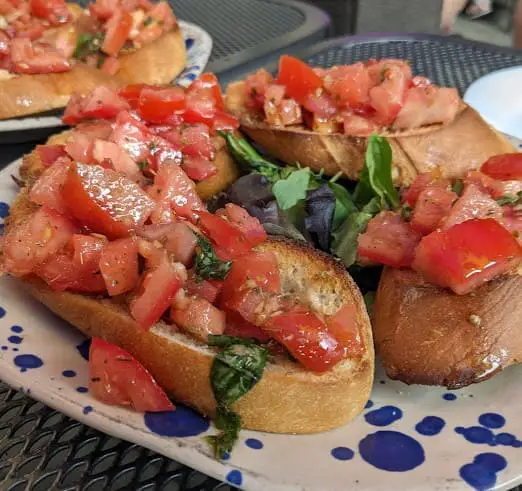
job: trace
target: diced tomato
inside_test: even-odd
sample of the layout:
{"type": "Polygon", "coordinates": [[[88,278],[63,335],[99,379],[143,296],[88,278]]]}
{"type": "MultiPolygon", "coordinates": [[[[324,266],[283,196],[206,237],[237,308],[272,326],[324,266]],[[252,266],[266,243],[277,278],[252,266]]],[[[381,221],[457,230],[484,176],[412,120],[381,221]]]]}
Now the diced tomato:
{"type": "Polygon", "coordinates": [[[230,311],[226,313],[226,324],[225,333],[226,335],[255,339],[261,343],[267,343],[271,338],[264,332],[262,328],[248,322],[242,316],[235,312],[230,311]]]}
{"type": "Polygon", "coordinates": [[[203,211],[199,211],[199,224],[204,231],[221,250],[226,253],[229,258],[234,259],[246,254],[251,250],[253,246],[242,232],[238,228],[219,216],[203,211]]]}
{"type": "Polygon", "coordinates": [[[73,250],[73,261],[76,268],[80,269],[84,268],[88,271],[95,271],[99,273],[100,269],[99,264],[102,252],[106,242],[104,239],[90,235],[78,234],[74,234],[71,239],[71,243],[73,250]]]}
{"type": "Polygon", "coordinates": [[[219,111],[224,111],[224,103],[219,83],[217,78],[213,73],[205,72],[198,77],[191,85],[188,90],[188,94],[196,94],[202,98],[212,101],[214,108],[219,111]]]}
{"type": "Polygon", "coordinates": [[[257,287],[267,291],[280,294],[280,279],[278,263],[274,254],[269,252],[253,252],[235,260],[223,284],[220,297],[220,304],[226,308],[230,308],[227,302],[233,298],[237,292],[257,287]]]}
{"type": "Polygon", "coordinates": [[[64,145],[37,145],[36,150],[39,156],[40,160],[45,167],[48,167],[55,163],[59,157],[63,157],[67,155],[64,145]]]}
{"type": "Polygon", "coordinates": [[[412,215],[412,218],[410,223],[413,230],[424,235],[428,234],[435,230],[450,211],[453,204],[458,198],[457,194],[450,190],[437,186],[429,186],[420,193],[412,215]]]}
{"type": "Polygon", "coordinates": [[[261,69],[256,72],[248,76],[245,80],[245,85],[246,103],[247,107],[258,109],[262,108],[265,101],[265,93],[267,88],[273,81],[273,76],[264,69],[261,69]]]}
{"type": "Polygon", "coordinates": [[[137,283],[138,279],[138,247],[135,241],[129,237],[106,243],[103,248],[99,262],[100,267],[109,295],[114,296],[133,290],[137,283]]]}
{"type": "Polygon", "coordinates": [[[217,210],[216,214],[226,219],[240,231],[253,248],[266,240],[267,234],[263,227],[257,218],[251,216],[244,208],[232,203],[227,203],[224,209],[217,210]]]}
{"type": "Polygon", "coordinates": [[[32,15],[48,20],[53,25],[58,25],[66,22],[70,19],[71,15],[64,0],[31,0],[30,2],[32,15]]]}
{"type": "Polygon", "coordinates": [[[72,65],[69,60],[60,53],[51,49],[46,50],[40,49],[37,52],[32,45],[30,40],[25,38],[16,38],[11,41],[10,54],[13,65],[13,71],[17,73],[33,74],[60,73],[70,70],[72,65]]]}
{"type": "Polygon", "coordinates": [[[173,254],[175,260],[187,266],[191,263],[195,253],[196,246],[198,242],[197,236],[195,234],[188,225],[181,223],[174,223],[166,235],[165,248],[173,254]]]}
{"type": "Polygon", "coordinates": [[[70,98],[68,103],[65,109],[62,119],[65,124],[71,125],[75,125],[83,119],[82,109],[82,105],[83,97],[77,93],[73,93],[70,98]]]}
{"type": "Polygon", "coordinates": [[[186,155],[183,159],[182,167],[190,179],[197,182],[201,181],[216,175],[217,171],[217,167],[210,161],[203,157],[186,155]]]}
{"type": "Polygon", "coordinates": [[[120,68],[120,60],[115,56],[111,56],[106,58],[101,67],[102,71],[110,75],[116,75],[120,68]]]}
{"type": "Polygon", "coordinates": [[[143,87],[140,92],[139,97],[137,111],[140,116],[146,121],[154,123],[162,123],[173,114],[177,111],[183,110],[185,106],[185,92],[180,87],[164,88],[157,88],[143,87]]]}
{"type": "Polygon", "coordinates": [[[216,113],[216,109],[214,101],[197,93],[192,93],[188,92],[186,96],[186,107],[183,116],[184,122],[191,124],[203,123],[209,127],[212,127],[214,118],[216,113]]]}
{"type": "Polygon", "coordinates": [[[373,85],[366,68],[362,63],[359,62],[352,65],[334,67],[326,72],[324,79],[324,85],[326,89],[338,105],[349,107],[366,103],[369,99],[369,91],[373,85]]]}
{"type": "Polygon", "coordinates": [[[184,309],[180,309],[172,308],[170,317],[173,323],[181,328],[190,334],[203,341],[207,341],[209,334],[218,335],[222,335],[225,330],[225,313],[214,306],[206,299],[193,297],[188,299],[187,304],[184,309]]]}
{"type": "Polygon", "coordinates": [[[343,113],[343,130],[346,135],[357,136],[368,136],[375,132],[379,129],[378,125],[372,121],[364,117],[351,113],[343,113]]]}
{"type": "Polygon", "coordinates": [[[11,13],[16,9],[15,5],[8,0],[0,0],[0,15],[5,16],[11,13]]]}
{"type": "Polygon", "coordinates": [[[117,116],[116,121],[116,125],[109,139],[116,143],[122,148],[126,150],[135,162],[148,161],[151,155],[150,143],[153,135],[143,123],[135,118],[130,112],[122,111],[117,116]]]}
{"type": "Polygon", "coordinates": [[[101,20],[108,20],[115,12],[119,6],[120,0],[95,0],[95,2],[88,4],[89,10],[93,16],[101,20]]]}
{"type": "Polygon", "coordinates": [[[501,220],[501,224],[508,230],[512,233],[512,234],[518,241],[522,246],[522,211],[512,206],[503,206],[503,216],[501,220]]]}
{"type": "Polygon", "coordinates": [[[71,162],[63,158],[63,162],[59,162],[45,170],[31,188],[29,195],[31,201],[40,205],[44,205],[56,211],[61,214],[67,214],[67,207],[62,197],[61,190],[67,178],[69,167],[71,162]]]}
{"type": "Polygon", "coordinates": [[[479,171],[472,170],[465,173],[463,177],[463,182],[466,184],[473,184],[478,187],[481,191],[490,195],[494,198],[499,198],[507,194],[515,194],[522,189],[522,183],[519,181],[499,181],[479,171]]]}
{"type": "Polygon", "coordinates": [[[331,335],[323,322],[313,312],[289,312],[271,317],[262,325],[265,332],[285,346],[296,359],[308,369],[317,372],[324,372],[333,368],[344,357],[344,349],[338,341],[331,335]]]}
{"type": "Polygon", "coordinates": [[[174,406],[165,393],[144,366],[140,363],[128,352],[99,338],[92,338],[89,354],[89,391],[96,399],[106,404],[115,405],[132,406],[137,412],[155,412],[172,411],[174,406]]]}
{"type": "Polygon", "coordinates": [[[384,265],[395,267],[409,267],[413,260],[415,249],[420,240],[421,236],[411,228],[410,224],[403,221],[399,215],[393,212],[385,211],[380,213],[368,222],[368,227],[365,233],[359,236],[358,243],[358,253],[361,258],[384,265]]]}
{"type": "Polygon", "coordinates": [[[345,355],[352,356],[359,356],[363,354],[364,348],[359,329],[357,311],[354,304],[346,303],[333,315],[326,317],[326,323],[328,331],[344,349],[345,355]]]}
{"type": "Polygon", "coordinates": [[[300,124],[303,122],[301,108],[298,104],[294,99],[284,99],[281,103],[278,108],[278,115],[279,121],[282,126],[286,126],[300,124]]]}
{"type": "Polygon", "coordinates": [[[90,136],[82,132],[76,131],[71,133],[65,146],[66,153],[75,161],[87,164],[94,163],[93,151],[94,143],[90,136]]]}
{"type": "Polygon", "coordinates": [[[128,236],[131,231],[142,227],[154,209],[155,204],[139,186],[125,177],[115,172],[96,165],[86,165],[75,162],[70,168],[68,176],[63,188],[62,195],[69,209],[69,213],[81,223],[95,232],[103,234],[112,239],[128,236]]]}
{"type": "Polygon", "coordinates": [[[53,44],[57,51],[61,53],[65,58],[69,58],[73,57],[77,44],[78,40],[78,31],[74,25],[69,25],[69,26],[58,29],[55,35],[54,43],[53,44]]]}
{"type": "Polygon", "coordinates": [[[315,114],[320,118],[329,119],[333,117],[337,112],[337,108],[335,103],[332,97],[326,92],[322,92],[322,93],[318,95],[314,93],[309,94],[306,99],[303,105],[309,111],[315,114]]]}
{"type": "Polygon", "coordinates": [[[286,90],[285,85],[273,84],[269,84],[265,90],[265,101],[270,101],[274,106],[278,106],[283,100],[285,96],[286,90]]]}
{"type": "Polygon", "coordinates": [[[227,132],[236,130],[240,127],[239,121],[237,118],[225,112],[221,111],[217,111],[214,115],[213,121],[212,128],[214,132],[223,131],[227,132]]]}
{"type": "Polygon", "coordinates": [[[309,94],[314,92],[323,86],[323,80],[313,70],[310,66],[298,59],[284,54],[280,59],[279,64],[279,70],[277,83],[285,86],[287,96],[294,99],[300,104],[304,104],[309,94]]]}
{"type": "Polygon", "coordinates": [[[176,294],[182,285],[186,276],[186,272],[181,264],[171,264],[165,257],[156,268],[144,273],[141,287],[142,291],[131,301],[130,308],[133,317],[141,327],[147,330],[151,328],[161,317],[171,305],[176,294]]]}
{"type": "Polygon", "coordinates": [[[411,85],[415,87],[418,87],[425,88],[431,85],[431,81],[427,78],[422,76],[416,76],[412,78],[411,85]]]}
{"type": "Polygon", "coordinates": [[[192,274],[184,285],[187,295],[192,296],[196,296],[205,299],[211,303],[215,303],[221,289],[222,285],[222,281],[209,281],[198,278],[193,275],[192,274]]]}
{"type": "Polygon", "coordinates": [[[194,183],[185,173],[179,165],[166,163],[165,165],[161,166],[154,179],[154,184],[148,191],[149,194],[156,202],[168,204],[174,212],[178,215],[195,221],[196,213],[206,208],[197,194],[194,183]]]}
{"type": "Polygon", "coordinates": [[[100,139],[96,139],[94,143],[92,154],[95,161],[101,164],[108,161],[115,170],[124,174],[134,180],[139,173],[139,170],[136,163],[125,150],[117,145],[116,143],[100,139]]]}
{"type": "Polygon", "coordinates": [[[488,281],[515,268],[522,259],[522,249],[510,232],[493,219],[471,219],[442,231],[437,231],[423,238],[417,248],[413,268],[422,274],[427,280],[436,285],[451,288],[456,294],[466,294],[488,281]]]}
{"type": "Polygon", "coordinates": [[[98,86],[86,97],[82,99],[81,110],[83,118],[102,119],[112,119],[119,113],[130,108],[128,102],[113,91],[105,86],[98,86]]]}
{"type": "Polygon", "coordinates": [[[149,44],[153,42],[157,39],[161,37],[164,31],[164,27],[157,22],[153,22],[140,30],[138,34],[133,38],[134,46],[136,47],[140,47],[144,45],[149,44]]]}
{"type": "Polygon", "coordinates": [[[155,20],[157,24],[161,26],[164,30],[168,30],[172,28],[176,23],[176,18],[169,4],[165,1],[161,1],[153,5],[148,11],[148,15],[155,20]]]}
{"type": "Polygon", "coordinates": [[[117,9],[113,16],[108,21],[106,26],[107,28],[101,49],[102,51],[110,56],[116,56],[123,47],[129,36],[133,22],[131,14],[117,9]]]}
{"type": "MultiPolygon", "coordinates": [[[[11,39],[4,30],[0,30],[0,60],[2,60],[8,57],[9,56],[10,42],[11,39]]],[[[0,3],[0,15],[4,15],[2,13],[1,2],[0,3]]]]}
{"type": "Polygon", "coordinates": [[[503,181],[506,180],[522,180],[522,153],[513,153],[509,154],[499,155],[490,158],[481,166],[481,172],[495,179],[503,181]]]}
{"type": "Polygon", "coordinates": [[[442,223],[443,228],[448,228],[465,221],[475,218],[485,218],[500,219],[502,216],[502,210],[499,204],[487,194],[483,192],[474,184],[467,184],[461,196],[452,207],[450,212],[442,223]]]}
{"type": "Polygon", "coordinates": [[[195,125],[184,128],[181,133],[181,138],[182,152],[187,155],[204,157],[204,158],[212,160],[215,155],[214,147],[213,147],[209,132],[208,127],[203,124],[195,124],[195,125]]]}
{"type": "Polygon", "coordinates": [[[435,186],[447,189],[450,185],[450,180],[441,180],[440,171],[436,172],[428,172],[419,174],[404,195],[404,200],[409,206],[414,207],[416,204],[420,194],[424,189],[435,186]]]}
{"type": "Polygon", "coordinates": [[[392,65],[385,68],[383,72],[383,82],[370,90],[370,99],[371,105],[376,109],[376,117],[380,124],[388,125],[392,123],[403,106],[405,94],[410,81],[399,67],[392,65]]]}
{"type": "Polygon", "coordinates": [[[133,109],[137,109],[141,92],[143,88],[153,88],[155,87],[150,85],[144,84],[132,84],[123,87],[118,90],[118,95],[126,100],[130,105],[133,109]]]}

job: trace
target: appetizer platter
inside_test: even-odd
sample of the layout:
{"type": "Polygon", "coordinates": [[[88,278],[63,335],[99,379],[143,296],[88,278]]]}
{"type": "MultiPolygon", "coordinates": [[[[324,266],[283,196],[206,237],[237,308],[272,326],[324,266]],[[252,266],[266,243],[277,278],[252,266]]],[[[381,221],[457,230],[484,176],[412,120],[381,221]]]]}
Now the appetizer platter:
{"type": "Polygon", "coordinates": [[[127,83],[169,83],[175,80],[177,84],[187,86],[200,74],[207,62],[212,49],[212,40],[204,30],[193,24],[177,20],[167,3],[128,2],[121,6],[119,2],[94,2],[83,11],[75,4],[68,5],[58,1],[44,9],[36,2],[22,2],[16,6],[7,2],[2,13],[5,25],[2,41],[1,85],[4,98],[0,115],[0,130],[7,132],[58,127],[63,125],[60,114],[72,92],[87,93],[98,85],[113,87],[127,83]]]}
{"type": "Polygon", "coordinates": [[[91,93],[71,95],[62,119],[70,127],[0,173],[2,229],[1,249],[0,324],[6,337],[0,353],[3,379],[77,419],[116,436],[136,442],[244,489],[378,489],[384,480],[391,489],[445,488],[454,490],[504,488],[522,480],[516,456],[522,446],[517,385],[519,352],[517,331],[522,187],[522,158],[511,141],[488,125],[451,90],[414,76],[405,60],[377,60],[323,70],[283,55],[276,77],[262,70],[229,87],[224,97],[214,74],[204,73],[187,88],[149,84],[98,86],[91,93]]]}

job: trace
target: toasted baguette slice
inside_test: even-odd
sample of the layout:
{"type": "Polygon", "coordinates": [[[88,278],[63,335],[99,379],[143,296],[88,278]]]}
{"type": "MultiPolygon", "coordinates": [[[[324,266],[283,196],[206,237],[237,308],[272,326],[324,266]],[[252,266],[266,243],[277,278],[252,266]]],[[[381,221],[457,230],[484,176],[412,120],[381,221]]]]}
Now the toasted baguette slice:
{"type": "Polygon", "coordinates": [[[82,64],[75,65],[69,72],[32,75],[26,74],[12,76],[6,79],[0,79],[0,119],[6,119],[34,114],[65,107],[73,92],[85,95],[101,84],[113,89],[131,83],[164,84],[169,83],[182,71],[186,64],[185,46],[180,28],[176,26],[173,30],[165,33],[157,40],[131,53],[120,56],[120,70],[115,78],[98,69],[82,64]]]}
{"type": "MultiPolygon", "coordinates": [[[[234,182],[239,176],[239,169],[225,147],[217,153],[214,163],[218,169],[215,175],[196,184],[196,188],[199,195],[203,200],[207,200],[224,190],[234,182]]],[[[26,185],[30,186],[38,177],[44,169],[38,151],[34,150],[32,152],[24,156],[20,170],[20,176],[22,180],[26,185]]],[[[69,129],[61,133],[53,135],[47,141],[47,145],[55,145],[66,144],[72,133],[69,129]]]]}
{"type": "MultiPolygon", "coordinates": [[[[307,303],[317,312],[328,315],[335,313],[343,303],[352,303],[356,306],[358,326],[366,350],[361,359],[346,359],[324,374],[315,374],[306,370],[300,364],[284,359],[269,363],[261,380],[254,388],[233,407],[241,416],[244,428],[279,433],[312,433],[332,429],[350,421],[360,412],[368,400],[373,382],[374,358],[371,328],[362,297],[350,276],[333,259],[306,246],[279,239],[270,239],[257,249],[272,252],[277,256],[281,278],[282,292],[289,293],[307,303]]],[[[161,321],[148,331],[143,330],[129,315],[128,307],[110,299],[102,299],[65,292],[55,292],[39,279],[28,277],[23,279],[31,294],[57,314],[89,336],[102,338],[127,350],[143,364],[173,399],[191,406],[203,414],[213,416],[216,406],[210,383],[210,370],[215,350],[173,329],[161,321]]],[[[6,228],[21,221],[35,209],[28,199],[27,189],[23,189],[13,204],[6,228]]]]}
{"type": "MultiPolygon", "coordinates": [[[[444,177],[452,178],[459,177],[467,170],[479,167],[485,160],[494,155],[516,152],[513,147],[506,138],[488,125],[474,109],[463,103],[453,123],[447,124],[436,124],[413,130],[388,132],[383,132],[380,136],[386,136],[392,147],[393,153],[393,177],[396,184],[407,185],[411,184],[417,175],[436,168],[440,168],[444,177]]],[[[244,82],[237,82],[228,86],[226,93],[226,109],[240,119],[242,131],[269,153],[288,164],[293,165],[297,162],[316,171],[323,169],[326,174],[333,175],[342,171],[348,179],[356,180],[363,166],[367,143],[367,138],[340,134],[322,134],[299,127],[289,127],[279,128],[268,126],[265,122],[257,120],[249,115],[244,108],[245,93],[244,82]]]]}
{"type": "Polygon", "coordinates": [[[520,318],[522,314],[522,276],[513,275],[493,280],[469,294],[462,296],[427,283],[413,270],[386,268],[381,278],[374,307],[373,329],[376,349],[389,377],[410,384],[439,385],[451,388],[457,388],[486,380],[503,369],[522,360],[522,332],[520,328],[520,318]]]}

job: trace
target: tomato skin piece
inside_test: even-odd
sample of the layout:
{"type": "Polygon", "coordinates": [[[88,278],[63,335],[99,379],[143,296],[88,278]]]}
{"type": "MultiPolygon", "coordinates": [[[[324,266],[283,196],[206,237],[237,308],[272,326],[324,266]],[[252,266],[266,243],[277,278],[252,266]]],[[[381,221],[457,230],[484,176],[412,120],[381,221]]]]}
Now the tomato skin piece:
{"type": "Polygon", "coordinates": [[[144,273],[142,285],[142,291],[131,301],[130,310],[133,317],[142,328],[146,330],[150,329],[161,317],[173,302],[174,298],[184,281],[181,271],[186,272],[173,265],[167,260],[166,255],[156,268],[144,273]]]}
{"type": "Polygon", "coordinates": [[[144,87],[140,90],[137,108],[138,115],[146,121],[153,123],[160,123],[164,122],[177,111],[183,110],[185,106],[185,93],[182,89],[177,87],[167,88],[156,88],[144,87]]]}
{"type": "Polygon", "coordinates": [[[44,166],[48,167],[55,163],[58,158],[61,157],[67,156],[64,145],[37,145],[36,150],[39,156],[41,161],[44,166]]]}
{"type": "Polygon", "coordinates": [[[455,225],[445,230],[435,232],[423,238],[417,248],[412,266],[417,271],[427,280],[436,285],[449,288],[459,295],[468,293],[484,283],[499,275],[509,272],[519,264],[522,259],[522,249],[510,232],[493,219],[473,219],[455,225]]]}
{"type": "Polygon", "coordinates": [[[102,71],[110,75],[116,75],[119,70],[120,66],[120,60],[115,56],[111,56],[106,59],[103,63],[101,67],[102,71]]]}
{"type": "Polygon", "coordinates": [[[437,185],[438,187],[447,188],[451,185],[450,180],[443,179],[439,176],[440,171],[433,171],[419,174],[404,194],[403,201],[413,208],[416,204],[421,192],[429,186],[437,185]]]}
{"type": "Polygon", "coordinates": [[[64,0],[31,0],[30,4],[32,16],[33,15],[40,18],[47,19],[53,25],[58,25],[66,22],[72,17],[64,0]]]}
{"type": "Polygon", "coordinates": [[[344,350],[344,356],[361,356],[364,352],[364,345],[360,333],[358,322],[357,310],[354,304],[345,303],[334,315],[325,318],[328,331],[340,344],[344,350]]]}
{"type": "Polygon", "coordinates": [[[118,295],[132,290],[138,282],[138,247],[135,241],[129,237],[106,243],[103,248],[99,262],[100,269],[106,285],[107,290],[110,296],[118,295]]]}
{"type": "Polygon", "coordinates": [[[94,91],[84,98],[82,98],[80,104],[81,108],[80,110],[83,118],[102,119],[111,119],[117,116],[121,111],[127,110],[131,107],[126,100],[110,89],[104,86],[99,86],[94,89],[94,91]]]}
{"type": "Polygon", "coordinates": [[[102,46],[102,51],[110,56],[117,56],[118,52],[122,49],[129,36],[132,27],[133,21],[130,13],[117,10],[107,23],[107,31],[102,46]]]}
{"type": "Polygon", "coordinates": [[[497,180],[522,180],[522,154],[518,153],[513,153],[509,154],[499,155],[490,158],[484,163],[480,169],[481,172],[497,180]]]}
{"type": "Polygon", "coordinates": [[[118,95],[126,100],[130,105],[133,109],[137,109],[141,92],[144,88],[149,88],[154,89],[154,86],[146,84],[131,84],[126,86],[119,89],[118,91],[118,95]]]}
{"type": "Polygon", "coordinates": [[[222,335],[225,330],[225,313],[214,306],[208,300],[201,298],[193,297],[188,299],[184,309],[171,308],[170,317],[173,323],[181,328],[185,331],[199,339],[206,342],[209,334],[216,335],[222,335]]]}
{"type": "Polygon", "coordinates": [[[54,210],[63,215],[67,215],[67,206],[62,197],[61,189],[67,178],[69,167],[72,162],[67,159],[63,159],[63,161],[57,162],[43,172],[31,188],[29,195],[30,199],[35,203],[46,206],[54,210]]]}
{"type": "Polygon", "coordinates": [[[422,234],[426,235],[432,232],[440,225],[442,221],[449,213],[453,204],[458,198],[457,194],[450,190],[437,187],[428,187],[420,193],[411,218],[410,225],[413,230],[422,234]]]}
{"type": "Polygon", "coordinates": [[[99,338],[92,338],[89,354],[89,390],[95,398],[107,404],[118,405],[132,405],[137,412],[159,412],[175,410],[174,406],[165,393],[145,367],[140,363],[128,352],[99,338]]]}
{"type": "Polygon", "coordinates": [[[323,80],[313,70],[310,66],[298,59],[284,54],[280,59],[279,66],[279,71],[277,83],[286,87],[286,92],[287,96],[294,99],[301,105],[305,103],[308,95],[323,86],[323,80]]]}
{"type": "Polygon", "coordinates": [[[192,262],[198,241],[197,237],[190,227],[184,223],[174,223],[166,236],[165,247],[167,251],[171,252],[174,257],[175,261],[179,262],[187,266],[192,262]]]}
{"type": "Polygon", "coordinates": [[[251,323],[244,319],[239,313],[231,311],[226,311],[226,326],[224,334],[234,336],[245,338],[252,338],[257,340],[261,343],[267,343],[271,338],[264,332],[262,328],[251,323]]]}
{"type": "Polygon", "coordinates": [[[86,165],[78,163],[73,163],[69,170],[68,176],[63,187],[62,196],[68,208],[70,214],[83,225],[95,232],[106,235],[110,239],[114,239],[128,236],[132,230],[141,228],[152,212],[155,207],[154,203],[139,186],[125,177],[119,174],[96,165],[86,165]]]}
{"type": "Polygon", "coordinates": [[[263,325],[264,332],[285,346],[288,350],[303,366],[312,371],[320,373],[330,370],[344,357],[344,349],[340,344],[328,331],[324,323],[312,312],[288,312],[269,318],[263,325]]]}
{"type": "Polygon", "coordinates": [[[184,285],[186,291],[189,296],[197,296],[202,298],[214,304],[218,296],[222,286],[223,282],[219,281],[212,281],[203,280],[193,276],[191,276],[184,285]]]}
{"type": "Polygon", "coordinates": [[[252,247],[254,247],[264,242],[267,238],[267,233],[257,218],[250,215],[245,209],[238,205],[231,203],[227,203],[224,209],[217,210],[216,215],[220,216],[224,218],[241,232],[252,247]]]}
{"type": "Polygon", "coordinates": [[[204,96],[212,101],[215,108],[219,111],[224,111],[224,103],[219,82],[215,74],[209,72],[205,72],[198,77],[191,85],[188,90],[189,95],[193,93],[204,96]]]}

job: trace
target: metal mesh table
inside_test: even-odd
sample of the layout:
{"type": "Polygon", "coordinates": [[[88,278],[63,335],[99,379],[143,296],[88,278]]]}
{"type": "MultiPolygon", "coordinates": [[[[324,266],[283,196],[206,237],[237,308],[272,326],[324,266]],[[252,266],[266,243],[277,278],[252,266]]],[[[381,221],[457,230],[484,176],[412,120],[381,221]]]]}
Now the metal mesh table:
{"type": "MultiPolygon", "coordinates": [[[[34,491],[59,490],[82,491],[107,490],[172,491],[185,490],[191,491],[230,490],[229,486],[212,479],[146,449],[108,436],[72,420],[23,394],[13,390],[0,383],[0,490],[5,491],[34,491]]],[[[411,59],[413,72],[425,74],[438,84],[457,86],[461,93],[477,78],[496,69],[522,64],[522,53],[454,38],[416,35],[389,35],[385,37],[370,36],[345,38],[322,43],[301,54],[302,58],[316,65],[328,66],[375,57],[396,57],[411,59]]],[[[30,145],[22,145],[1,154],[0,168],[17,156],[29,150],[30,145]]],[[[190,0],[197,4],[199,0],[190,0]]]]}

